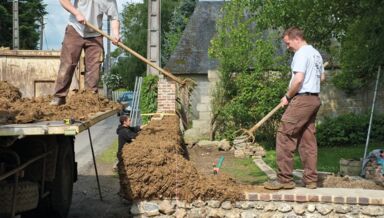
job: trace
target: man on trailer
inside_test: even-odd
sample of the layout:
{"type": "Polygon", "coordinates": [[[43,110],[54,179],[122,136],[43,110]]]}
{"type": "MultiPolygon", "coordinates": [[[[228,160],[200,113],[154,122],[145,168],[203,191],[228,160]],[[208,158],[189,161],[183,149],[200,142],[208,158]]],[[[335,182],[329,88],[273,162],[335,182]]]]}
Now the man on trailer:
{"type": "Polygon", "coordinates": [[[84,25],[85,21],[102,28],[102,19],[104,14],[110,17],[113,37],[112,43],[117,44],[120,40],[120,26],[116,0],[75,0],[73,5],[70,0],[59,0],[63,8],[70,12],[69,22],[66,28],[61,51],[60,64],[55,86],[54,97],[50,104],[56,106],[64,104],[66,99],[75,69],[79,61],[82,49],[84,49],[85,55],[85,83],[86,89],[96,93],[98,92],[98,86],[100,66],[103,59],[103,39],[101,35],[84,25]]]}

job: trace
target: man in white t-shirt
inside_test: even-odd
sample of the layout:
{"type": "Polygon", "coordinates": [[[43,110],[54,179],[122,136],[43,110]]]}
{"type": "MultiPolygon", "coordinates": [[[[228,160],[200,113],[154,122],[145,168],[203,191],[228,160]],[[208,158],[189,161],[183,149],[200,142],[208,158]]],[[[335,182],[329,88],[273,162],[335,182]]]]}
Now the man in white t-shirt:
{"type": "Polygon", "coordinates": [[[82,49],[84,49],[85,57],[85,88],[97,94],[99,77],[100,66],[103,59],[103,39],[100,34],[85,26],[84,23],[86,21],[102,29],[102,23],[103,15],[108,15],[111,19],[112,36],[114,40],[111,42],[115,44],[120,40],[120,26],[116,0],[74,0],[73,5],[70,0],[59,0],[63,8],[70,12],[70,16],[67,28],[66,26],[64,40],[62,46],[60,60],[60,65],[55,86],[54,98],[49,105],[60,105],[65,104],[65,99],[68,93],[74,72],[80,57],[82,49]]]}
{"type": "Polygon", "coordinates": [[[282,117],[281,122],[276,135],[276,158],[278,169],[277,180],[267,182],[263,185],[267,189],[290,189],[295,188],[295,184],[293,180],[294,153],[298,146],[300,157],[304,168],[303,181],[306,187],[313,189],[317,187],[317,143],[315,133],[315,122],[316,116],[321,104],[319,96],[320,90],[320,82],[325,78],[324,73],[323,60],[319,52],[310,45],[308,45],[304,37],[303,31],[296,27],[292,27],[283,32],[283,39],[288,49],[295,52],[291,65],[292,75],[288,90],[285,96],[280,99],[283,106],[288,106],[282,117]]]}

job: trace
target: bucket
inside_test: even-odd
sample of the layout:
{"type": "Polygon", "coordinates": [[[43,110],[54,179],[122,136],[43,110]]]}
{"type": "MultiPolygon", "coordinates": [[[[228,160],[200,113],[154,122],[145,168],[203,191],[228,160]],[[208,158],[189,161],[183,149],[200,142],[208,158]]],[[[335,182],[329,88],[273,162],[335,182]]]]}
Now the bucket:
{"type": "Polygon", "coordinates": [[[360,176],[362,161],[361,160],[353,159],[345,159],[341,158],[339,162],[340,166],[340,175],[343,176],[347,175],[350,176],[360,176]]]}

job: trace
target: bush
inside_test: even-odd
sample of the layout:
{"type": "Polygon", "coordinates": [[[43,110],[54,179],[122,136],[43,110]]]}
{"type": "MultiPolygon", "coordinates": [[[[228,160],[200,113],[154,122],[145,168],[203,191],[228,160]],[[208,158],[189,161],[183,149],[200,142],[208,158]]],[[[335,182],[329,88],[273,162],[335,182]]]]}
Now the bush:
{"type": "MultiPolygon", "coordinates": [[[[349,113],[351,114],[346,114],[333,118],[325,118],[317,127],[317,138],[319,146],[354,146],[364,144],[366,141],[367,134],[369,122],[369,115],[365,114],[357,114],[349,113]]],[[[384,137],[384,115],[374,115],[373,120],[370,138],[370,140],[375,141],[383,141],[384,137]]]]}
{"type": "MultiPolygon", "coordinates": [[[[158,77],[150,74],[143,78],[143,84],[142,82],[141,92],[140,107],[141,113],[152,113],[156,112],[157,108],[158,81],[158,77]]],[[[143,120],[145,124],[148,120],[144,116],[143,120]]]]}

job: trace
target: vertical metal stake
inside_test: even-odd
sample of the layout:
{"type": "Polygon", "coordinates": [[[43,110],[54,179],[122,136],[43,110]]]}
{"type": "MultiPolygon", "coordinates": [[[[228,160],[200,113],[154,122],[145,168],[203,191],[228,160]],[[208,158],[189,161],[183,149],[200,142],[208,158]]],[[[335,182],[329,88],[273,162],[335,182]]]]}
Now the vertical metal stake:
{"type": "Polygon", "coordinates": [[[95,171],[97,181],[98,189],[101,202],[102,200],[103,202],[102,195],[100,185],[98,174],[96,162],[93,146],[92,141],[91,135],[90,128],[88,128],[88,132],[90,143],[92,154],[93,160],[95,171]]]}

